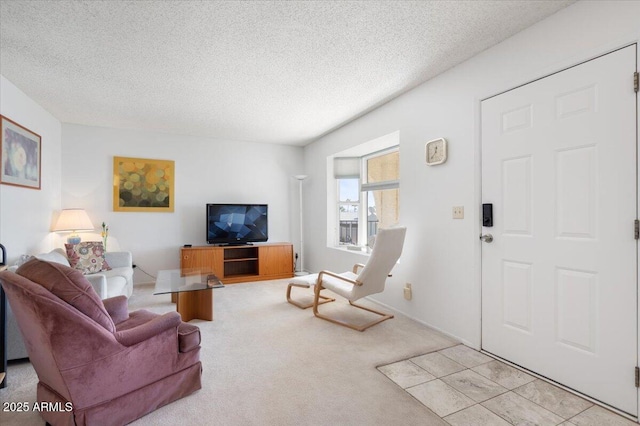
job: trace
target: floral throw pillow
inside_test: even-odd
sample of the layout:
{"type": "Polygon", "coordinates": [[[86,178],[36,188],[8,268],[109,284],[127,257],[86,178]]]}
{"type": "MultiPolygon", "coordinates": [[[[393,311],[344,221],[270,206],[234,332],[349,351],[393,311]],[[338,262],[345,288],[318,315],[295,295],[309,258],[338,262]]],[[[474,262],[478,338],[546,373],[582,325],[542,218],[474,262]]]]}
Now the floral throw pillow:
{"type": "Polygon", "coordinates": [[[65,244],[67,256],[71,267],[81,271],[84,275],[110,270],[111,268],[106,261],[104,255],[103,242],[81,242],[78,244],[65,244]]]}

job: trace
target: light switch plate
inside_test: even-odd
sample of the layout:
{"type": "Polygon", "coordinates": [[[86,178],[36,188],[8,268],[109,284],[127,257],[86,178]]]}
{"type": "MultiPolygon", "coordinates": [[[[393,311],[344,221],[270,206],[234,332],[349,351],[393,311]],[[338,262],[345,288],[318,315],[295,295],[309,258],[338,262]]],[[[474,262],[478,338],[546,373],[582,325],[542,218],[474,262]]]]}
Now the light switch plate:
{"type": "Polygon", "coordinates": [[[453,219],[463,219],[464,217],[464,206],[454,206],[452,209],[452,215],[453,219]]]}

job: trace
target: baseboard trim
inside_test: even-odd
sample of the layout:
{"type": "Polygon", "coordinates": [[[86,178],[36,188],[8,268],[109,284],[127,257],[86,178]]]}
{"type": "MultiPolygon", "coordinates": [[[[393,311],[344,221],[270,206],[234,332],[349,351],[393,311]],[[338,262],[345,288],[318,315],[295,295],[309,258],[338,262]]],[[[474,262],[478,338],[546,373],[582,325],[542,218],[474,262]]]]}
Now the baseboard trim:
{"type": "Polygon", "coordinates": [[[369,296],[364,297],[369,301],[377,304],[385,308],[394,312],[394,314],[400,315],[412,320],[420,324],[430,328],[439,332],[467,346],[476,350],[480,350],[480,347],[473,344],[465,339],[461,338],[442,329],[419,319],[405,313],[406,312],[401,311],[396,308],[374,299],[369,296]]]}

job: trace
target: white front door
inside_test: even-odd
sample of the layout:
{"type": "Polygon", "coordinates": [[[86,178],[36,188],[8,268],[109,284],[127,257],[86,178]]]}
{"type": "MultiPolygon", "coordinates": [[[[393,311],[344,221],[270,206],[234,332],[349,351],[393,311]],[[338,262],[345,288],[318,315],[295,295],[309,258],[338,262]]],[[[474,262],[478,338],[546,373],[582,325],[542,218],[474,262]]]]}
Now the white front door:
{"type": "Polygon", "coordinates": [[[638,413],[634,373],[637,362],[637,319],[636,242],[634,235],[637,199],[636,178],[636,96],[633,89],[633,74],[636,69],[636,49],[633,45],[482,101],[482,203],[493,203],[493,227],[483,227],[483,234],[492,234],[494,242],[482,242],[482,346],[484,350],[633,415],[638,413]]]}

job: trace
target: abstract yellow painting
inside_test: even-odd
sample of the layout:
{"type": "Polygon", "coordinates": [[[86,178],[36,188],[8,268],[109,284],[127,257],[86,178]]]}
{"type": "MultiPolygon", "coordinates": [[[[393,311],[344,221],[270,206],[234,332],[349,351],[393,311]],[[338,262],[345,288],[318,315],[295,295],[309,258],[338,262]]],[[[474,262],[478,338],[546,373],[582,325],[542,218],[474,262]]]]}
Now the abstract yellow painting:
{"type": "Polygon", "coordinates": [[[130,212],[174,212],[174,161],[123,157],[114,157],[113,198],[113,211],[130,212]]]}

